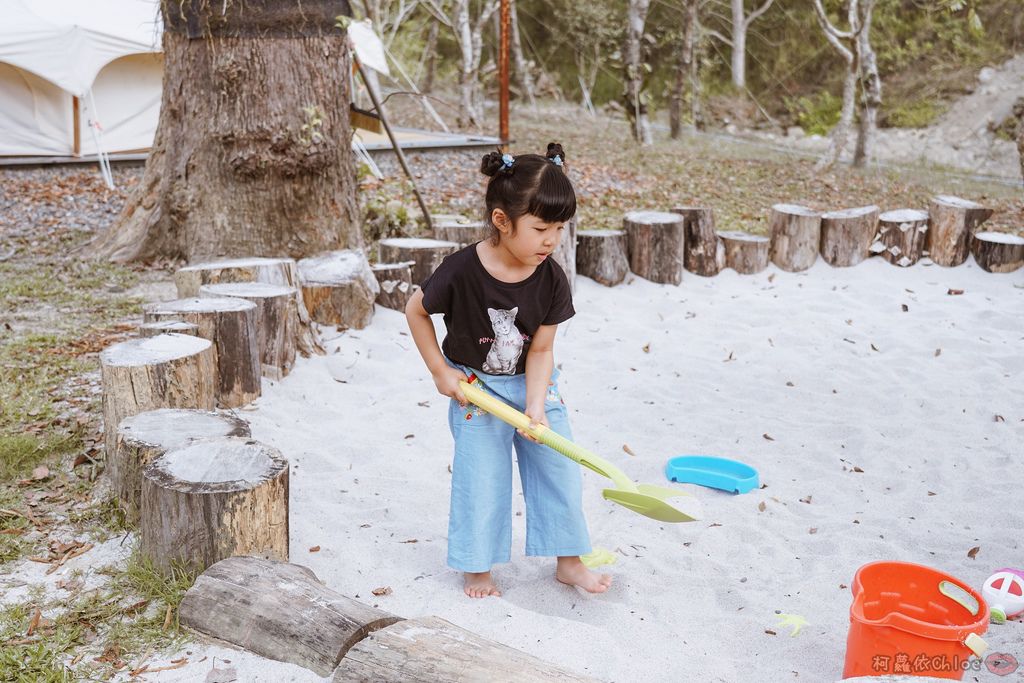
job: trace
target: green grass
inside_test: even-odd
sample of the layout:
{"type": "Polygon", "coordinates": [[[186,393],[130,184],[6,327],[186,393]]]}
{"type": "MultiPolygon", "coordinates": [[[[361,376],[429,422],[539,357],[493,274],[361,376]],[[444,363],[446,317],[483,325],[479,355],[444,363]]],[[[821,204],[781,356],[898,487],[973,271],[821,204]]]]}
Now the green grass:
{"type": "Polygon", "coordinates": [[[886,118],[886,124],[893,127],[914,128],[923,128],[929,126],[944,113],[945,107],[933,101],[925,99],[905,102],[889,111],[886,118]]]}

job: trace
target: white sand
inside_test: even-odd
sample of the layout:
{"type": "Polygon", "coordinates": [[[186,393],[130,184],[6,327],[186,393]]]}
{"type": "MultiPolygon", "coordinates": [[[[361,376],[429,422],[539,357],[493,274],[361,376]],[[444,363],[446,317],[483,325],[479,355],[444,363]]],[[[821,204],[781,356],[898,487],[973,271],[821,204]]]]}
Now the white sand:
{"type": "MultiPolygon", "coordinates": [[[[513,562],[495,568],[504,597],[473,601],[461,593],[461,576],[445,567],[450,451],[445,399],[437,395],[399,313],[378,308],[371,327],[339,336],[328,345],[336,354],[301,361],[282,383],[267,383],[257,410],[246,413],[256,438],[279,448],[291,462],[291,559],[312,568],[330,587],[402,616],[433,615],[570,669],[611,681],[821,681],[841,678],[853,574],[866,562],[889,559],[920,562],[953,574],[978,589],[992,570],[1024,564],[1021,452],[1024,441],[1024,273],[985,274],[971,262],[953,270],[922,264],[904,270],[874,258],[851,269],[832,269],[820,261],[807,273],[722,274],[707,280],[687,273],[681,287],[654,285],[638,278],[610,290],[580,277],[576,295],[577,316],[559,329],[556,353],[577,441],[614,462],[639,481],[669,485],[662,473],[669,456],[706,453],[739,459],[757,468],[766,488],[738,496],[684,484],[703,503],[703,521],[667,526],[602,500],[603,479],[586,470],[584,500],[594,544],[615,552],[614,586],[606,596],[586,596],[553,581],[551,560],[523,557],[523,503],[515,484],[513,562]],[[796,638],[777,625],[777,611],[805,616],[809,623],[796,638]],[[394,594],[374,598],[371,590],[390,585],[394,594]]],[[[245,681],[322,680],[301,669],[222,649],[191,647],[193,661],[212,652],[229,657],[245,681]]],[[[1024,629],[1020,622],[991,627],[986,636],[993,648],[1024,658],[1024,629]]],[[[146,680],[205,680],[210,660],[146,680]]]]}

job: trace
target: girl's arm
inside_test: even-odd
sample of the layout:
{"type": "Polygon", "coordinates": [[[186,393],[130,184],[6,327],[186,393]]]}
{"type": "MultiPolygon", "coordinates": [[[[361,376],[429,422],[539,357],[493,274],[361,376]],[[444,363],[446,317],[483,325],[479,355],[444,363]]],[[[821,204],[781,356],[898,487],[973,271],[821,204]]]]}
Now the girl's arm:
{"type": "Polygon", "coordinates": [[[467,376],[461,371],[448,365],[437,342],[435,330],[429,314],[422,305],[423,295],[422,290],[417,290],[409,300],[405,310],[407,321],[413,338],[419,352],[432,376],[439,393],[454,399],[465,407],[467,400],[459,387],[459,381],[468,381],[467,376]]]}
{"type": "Polygon", "coordinates": [[[545,402],[548,388],[553,368],[553,347],[557,325],[542,325],[536,331],[531,342],[526,361],[526,397],[525,414],[531,418],[531,423],[549,426],[545,412],[545,402]]]}

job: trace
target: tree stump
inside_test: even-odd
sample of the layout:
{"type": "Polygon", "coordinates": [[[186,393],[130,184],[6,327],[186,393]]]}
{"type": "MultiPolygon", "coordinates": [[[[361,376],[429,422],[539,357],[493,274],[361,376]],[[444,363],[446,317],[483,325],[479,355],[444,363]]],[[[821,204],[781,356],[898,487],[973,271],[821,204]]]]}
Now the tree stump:
{"type": "Polygon", "coordinates": [[[230,557],[210,566],[184,595],[180,605],[180,622],[202,633],[233,644],[271,659],[293,663],[311,670],[321,677],[329,676],[351,647],[368,633],[401,620],[398,616],[368,606],[329,589],[306,567],[254,557],[230,557]]]}
{"type": "Polygon", "coordinates": [[[388,263],[376,264],[370,267],[380,288],[375,302],[384,307],[398,311],[404,311],[407,303],[413,292],[413,286],[411,276],[411,267],[414,262],[405,262],[401,263],[388,263]]]}
{"type": "Polygon", "coordinates": [[[729,267],[742,274],[752,274],[757,273],[767,268],[769,261],[769,238],[740,231],[726,231],[717,233],[723,248],[725,267],[729,267]]]}
{"type": "Polygon", "coordinates": [[[719,242],[715,227],[712,208],[683,206],[671,209],[673,212],[683,216],[685,225],[685,247],[684,266],[686,270],[705,277],[717,275],[725,265],[724,247],[719,242]]]}
{"type": "Polygon", "coordinates": [[[613,286],[621,283],[629,271],[629,261],[627,255],[628,240],[624,230],[587,230],[578,232],[576,260],[578,273],[606,286],[613,286]]]}
{"type": "Polygon", "coordinates": [[[947,267],[958,266],[964,262],[971,250],[972,236],[980,225],[990,218],[993,211],[977,203],[954,196],[940,195],[931,199],[929,206],[929,225],[927,233],[926,248],[932,261],[938,265],[947,267]]]}
{"type": "Polygon", "coordinates": [[[522,681],[537,681],[566,683],[597,680],[569,672],[515,649],[482,637],[434,615],[401,621],[372,632],[350,649],[341,661],[333,678],[333,683],[356,683],[399,680],[403,683],[462,683],[468,681],[495,683],[518,683],[522,681]]]}
{"type": "Polygon", "coordinates": [[[847,267],[854,266],[870,256],[870,247],[877,230],[877,224],[880,211],[878,206],[872,205],[823,213],[821,219],[821,231],[820,252],[823,259],[832,267],[847,267]]]}
{"type": "Polygon", "coordinates": [[[226,407],[238,407],[251,402],[261,395],[261,374],[258,342],[256,305],[246,300],[235,298],[190,298],[144,305],[144,322],[155,322],[165,320],[183,320],[197,325],[199,336],[212,342],[214,347],[214,360],[217,374],[216,393],[217,402],[226,407]]]}
{"type": "Polygon", "coordinates": [[[680,214],[654,211],[638,211],[627,213],[624,219],[624,227],[627,237],[629,268],[632,272],[652,282],[677,285],[681,283],[684,264],[685,238],[685,219],[680,214]]]}
{"type": "Polygon", "coordinates": [[[464,219],[458,220],[433,221],[433,236],[435,240],[454,242],[459,244],[460,248],[489,238],[491,234],[491,228],[482,221],[470,221],[464,219]]]}
{"type": "Polygon", "coordinates": [[[139,326],[139,336],[145,338],[156,336],[161,334],[174,333],[198,336],[198,326],[188,322],[176,320],[166,320],[157,322],[144,323],[139,326]]]}
{"type": "Polygon", "coordinates": [[[880,253],[885,260],[894,265],[905,267],[915,264],[922,256],[928,228],[928,213],[912,209],[903,209],[884,212],[879,217],[878,231],[870,248],[873,253],[880,253]]]}
{"type": "Polygon", "coordinates": [[[1009,233],[987,232],[974,233],[972,244],[972,252],[979,267],[988,272],[997,273],[1007,273],[1019,269],[1024,263],[1024,238],[1009,233]]]}
{"type": "Polygon", "coordinates": [[[810,268],[818,257],[821,231],[821,214],[809,208],[799,205],[777,204],[771,208],[769,223],[770,245],[770,259],[777,267],[789,272],[798,272],[810,268]]]}
{"type": "Polygon", "coordinates": [[[216,378],[213,346],[208,340],[189,335],[166,334],[148,338],[135,339],[112,345],[100,353],[105,449],[108,458],[115,450],[118,426],[124,418],[143,412],[159,408],[193,408],[209,410],[214,407],[216,378]]]}
{"type": "Polygon", "coordinates": [[[137,524],[139,517],[142,470],[152,460],[170,450],[177,449],[197,439],[225,436],[236,436],[247,437],[251,435],[248,423],[238,417],[209,411],[181,409],[157,409],[136,414],[123,419],[117,429],[116,448],[106,456],[106,470],[110,477],[114,495],[127,515],[130,523],[137,524]]]}
{"type": "Polygon", "coordinates": [[[222,260],[185,266],[177,271],[174,276],[179,298],[198,297],[201,285],[234,282],[259,282],[293,288],[295,292],[295,308],[290,314],[293,319],[291,326],[296,332],[296,349],[305,357],[315,354],[324,355],[325,350],[315,330],[310,323],[310,317],[300,293],[296,262],[290,258],[247,258],[222,260]]]}
{"type": "Polygon", "coordinates": [[[296,334],[293,326],[298,320],[291,314],[297,290],[290,287],[259,282],[244,283],[224,283],[203,285],[200,289],[200,296],[210,298],[237,298],[249,301],[256,305],[256,325],[262,377],[279,380],[288,374],[294,365],[296,354],[296,334]]]}
{"type": "Polygon", "coordinates": [[[456,242],[417,238],[391,238],[382,240],[378,244],[378,260],[383,263],[413,262],[411,276],[413,284],[419,286],[432,273],[445,257],[457,251],[460,247],[456,242]]]}
{"type": "Polygon", "coordinates": [[[341,329],[366,327],[372,319],[374,302],[379,290],[377,281],[363,253],[356,249],[331,252],[301,260],[298,265],[303,298],[313,320],[321,324],[334,325],[341,329]]]}
{"type": "Polygon", "coordinates": [[[578,226],[578,218],[575,214],[565,225],[561,241],[551,256],[562,269],[567,279],[571,294],[575,292],[575,283],[577,271],[576,262],[578,226]]]}
{"type": "Polygon", "coordinates": [[[141,496],[140,533],[140,551],[165,573],[178,564],[200,571],[223,559],[236,555],[255,555],[287,562],[289,549],[289,469],[287,460],[274,448],[245,437],[221,437],[193,442],[159,456],[144,467],[141,496]]]}

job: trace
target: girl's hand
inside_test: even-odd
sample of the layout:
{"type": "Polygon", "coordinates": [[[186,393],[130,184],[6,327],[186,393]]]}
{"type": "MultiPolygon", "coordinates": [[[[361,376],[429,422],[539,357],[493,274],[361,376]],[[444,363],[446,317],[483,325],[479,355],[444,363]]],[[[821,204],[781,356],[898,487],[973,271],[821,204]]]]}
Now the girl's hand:
{"type": "Polygon", "coordinates": [[[432,376],[439,393],[455,400],[459,403],[461,407],[465,408],[468,402],[459,385],[460,380],[468,382],[468,377],[460,370],[446,365],[445,367],[432,376]]]}
{"type": "MultiPolygon", "coordinates": [[[[530,419],[530,427],[532,428],[542,424],[546,427],[550,427],[546,414],[544,405],[542,404],[539,406],[528,406],[524,412],[530,419]]],[[[520,435],[535,443],[541,442],[523,430],[516,430],[520,435]]]]}

